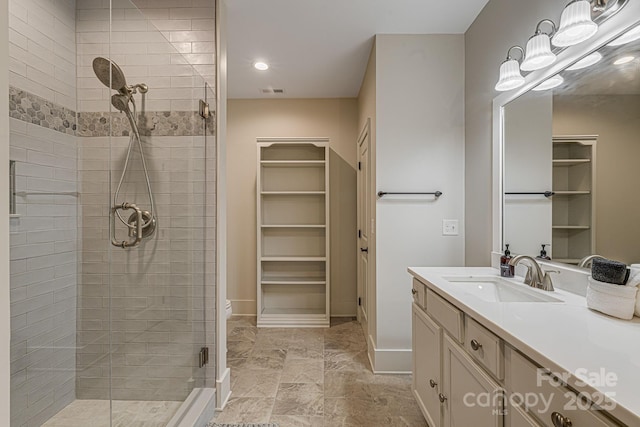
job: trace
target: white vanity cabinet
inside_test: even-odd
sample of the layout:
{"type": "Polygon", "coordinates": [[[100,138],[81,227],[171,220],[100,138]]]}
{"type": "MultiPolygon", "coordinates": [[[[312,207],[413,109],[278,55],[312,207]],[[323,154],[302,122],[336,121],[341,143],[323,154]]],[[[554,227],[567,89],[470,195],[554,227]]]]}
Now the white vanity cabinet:
{"type": "Polygon", "coordinates": [[[542,369],[542,365],[519,352],[509,342],[490,330],[480,317],[469,315],[455,305],[441,293],[417,279],[413,279],[412,292],[415,300],[412,306],[413,344],[413,393],[430,427],[603,427],[624,426],[594,404],[582,398],[564,383],[540,380],[540,375],[548,370],[542,369]],[[523,401],[519,396],[545,398],[523,401]]]}
{"type": "MultiPolygon", "coordinates": [[[[418,300],[418,295],[424,295],[426,310],[415,302],[412,309],[413,327],[413,393],[430,427],[465,427],[473,425],[488,427],[499,427],[503,426],[501,387],[474,360],[460,344],[463,340],[463,317],[460,311],[433,292],[425,287],[424,292],[414,292],[414,301],[418,300]],[[489,397],[489,406],[485,404],[484,397],[489,397]]],[[[424,285],[414,279],[414,287],[424,285]]]]}
{"type": "Polygon", "coordinates": [[[412,312],[413,338],[414,347],[413,356],[413,393],[430,427],[440,427],[442,423],[442,406],[439,400],[441,370],[442,328],[429,318],[423,310],[414,303],[412,312]]]}

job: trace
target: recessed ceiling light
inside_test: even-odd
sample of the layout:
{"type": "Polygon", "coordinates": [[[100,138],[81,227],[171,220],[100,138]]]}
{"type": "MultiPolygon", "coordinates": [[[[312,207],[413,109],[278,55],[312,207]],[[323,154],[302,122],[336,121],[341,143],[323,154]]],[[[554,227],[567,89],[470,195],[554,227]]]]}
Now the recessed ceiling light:
{"type": "Polygon", "coordinates": [[[571,66],[566,69],[570,71],[582,69],[593,65],[598,62],[602,59],[602,55],[598,52],[593,52],[593,53],[585,57],[577,62],[571,66]]]}
{"type": "Polygon", "coordinates": [[[607,45],[611,47],[617,46],[629,43],[636,40],[640,39],[640,26],[637,26],[614,40],[607,45]]]}
{"type": "Polygon", "coordinates": [[[258,61],[253,64],[254,68],[260,71],[265,71],[269,69],[269,65],[268,64],[264,62],[258,61]]]}
{"type": "Polygon", "coordinates": [[[620,58],[614,62],[614,65],[621,65],[626,64],[633,61],[636,58],[632,56],[625,56],[620,58]]]}
{"type": "Polygon", "coordinates": [[[551,89],[556,87],[562,84],[564,81],[563,77],[559,75],[554,75],[556,76],[551,77],[532,89],[532,90],[537,91],[541,91],[551,89]]]}

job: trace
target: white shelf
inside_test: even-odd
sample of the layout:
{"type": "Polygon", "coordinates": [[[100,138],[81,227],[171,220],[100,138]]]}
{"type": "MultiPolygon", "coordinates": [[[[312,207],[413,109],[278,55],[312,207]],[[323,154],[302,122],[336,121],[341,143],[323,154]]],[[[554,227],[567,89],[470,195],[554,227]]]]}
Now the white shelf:
{"type": "Polygon", "coordinates": [[[330,318],[329,225],[329,148],[328,139],[262,139],[258,138],[257,213],[257,295],[258,327],[328,327],[330,318]]]}
{"type": "Polygon", "coordinates": [[[328,259],[325,257],[279,257],[275,256],[273,257],[260,257],[261,261],[266,262],[272,262],[276,261],[281,262],[307,262],[311,261],[315,262],[320,261],[325,261],[328,259]]]}
{"type": "Polygon", "coordinates": [[[596,236],[594,175],[596,168],[596,160],[597,136],[581,135],[566,135],[562,136],[554,135],[553,140],[553,181],[552,188],[557,188],[552,199],[552,260],[569,264],[577,264],[582,257],[597,252],[595,241],[596,236]]]}
{"type": "Polygon", "coordinates": [[[313,315],[325,315],[325,311],[322,309],[316,309],[294,308],[265,308],[261,311],[263,316],[271,316],[294,315],[304,316],[313,315]]]}
{"type": "Polygon", "coordinates": [[[302,224],[285,224],[281,225],[273,224],[269,224],[267,225],[261,225],[261,228],[326,228],[326,224],[308,224],[310,225],[302,224]]]}
{"type": "Polygon", "coordinates": [[[259,163],[264,167],[319,167],[324,167],[326,163],[324,160],[263,160],[259,163]]]}
{"type": "Polygon", "coordinates": [[[272,195],[325,195],[327,191],[264,191],[260,193],[262,194],[260,195],[267,195],[265,196],[272,195]]]}
{"type": "Polygon", "coordinates": [[[281,279],[277,280],[273,279],[264,279],[261,281],[262,285],[325,285],[327,281],[323,280],[299,279],[288,278],[286,279],[281,279]]]}
{"type": "Polygon", "coordinates": [[[553,162],[553,166],[574,166],[589,163],[591,162],[591,159],[554,159],[553,162]]]}

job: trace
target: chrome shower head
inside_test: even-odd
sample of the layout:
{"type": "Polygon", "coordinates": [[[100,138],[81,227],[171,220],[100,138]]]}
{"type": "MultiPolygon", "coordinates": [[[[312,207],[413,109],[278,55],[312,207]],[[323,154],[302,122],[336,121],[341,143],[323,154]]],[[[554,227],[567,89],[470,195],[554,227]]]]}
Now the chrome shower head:
{"type": "Polygon", "coordinates": [[[120,93],[116,94],[114,94],[111,98],[111,102],[114,107],[121,112],[125,112],[129,111],[129,105],[130,97],[131,96],[120,93]]]}
{"type": "Polygon", "coordinates": [[[97,77],[106,87],[123,92],[127,92],[127,86],[126,79],[123,72],[117,64],[111,60],[101,57],[96,57],[93,61],[93,70],[97,77]]]}

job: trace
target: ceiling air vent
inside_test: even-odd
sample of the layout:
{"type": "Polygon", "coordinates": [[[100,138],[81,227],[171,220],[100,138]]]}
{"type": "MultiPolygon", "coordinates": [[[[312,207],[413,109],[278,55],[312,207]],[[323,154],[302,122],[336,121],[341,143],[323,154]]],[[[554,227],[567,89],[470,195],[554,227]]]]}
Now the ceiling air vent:
{"type": "Polygon", "coordinates": [[[266,95],[271,94],[283,94],[285,93],[284,89],[276,88],[262,88],[264,89],[260,89],[260,91],[261,93],[266,95]]]}

